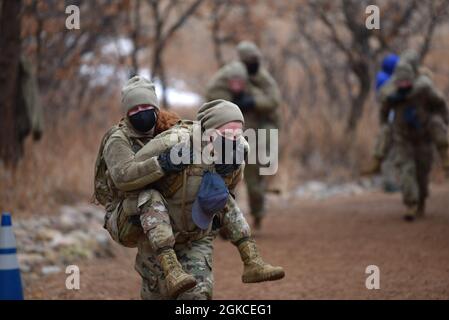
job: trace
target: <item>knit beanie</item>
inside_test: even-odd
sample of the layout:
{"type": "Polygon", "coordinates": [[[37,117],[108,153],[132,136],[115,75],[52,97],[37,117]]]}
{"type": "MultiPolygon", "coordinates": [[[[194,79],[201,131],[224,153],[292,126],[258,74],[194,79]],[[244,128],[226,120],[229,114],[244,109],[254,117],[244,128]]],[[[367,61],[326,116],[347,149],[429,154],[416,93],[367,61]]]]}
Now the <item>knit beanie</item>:
{"type": "Polygon", "coordinates": [[[220,100],[211,101],[202,105],[198,111],[197,116],[197,120],[201,122],[202,127],[205,129],[216,129],[222,126],[227,123],[235,121],[239,121],[244,123],[244,118],[242,113],[239,107],[233,103],[226,100],[220,100]]]}

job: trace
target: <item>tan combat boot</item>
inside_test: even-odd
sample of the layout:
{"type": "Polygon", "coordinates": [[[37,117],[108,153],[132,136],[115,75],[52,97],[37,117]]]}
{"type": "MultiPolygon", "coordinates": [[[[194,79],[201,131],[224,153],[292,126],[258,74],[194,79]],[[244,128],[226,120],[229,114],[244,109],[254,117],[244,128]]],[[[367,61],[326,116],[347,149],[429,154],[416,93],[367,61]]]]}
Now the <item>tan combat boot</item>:
{"type": "Polygon", "coordinates": [[[197,283],[195,278],[191,275],[185,272],[179,262],[173,249],[167,249],[157,256],[162,269],[165,275],[165,279],[168,295],[172,298],[176,298],[180,294],[196,286],[197,283]]]}
{"type": "Polygon", "coordinates": [[[381,159],[376,158],[372,158],[369,164],[364,168],[362,168],[361,173],[363,175],[373,175],[377,174],[381,172],[381,167],[382,163],[381,159]]]}
{"type": "Polygon", "coordinates": [[[282,267],[275,267],[268,264],[263,261],[258,252],[255,242],[251,240],[246,240],[237,246],[242,260],[244,264],[244,268],[242,278],[242,282],[247,283],[254,283],[266,281],[271,281],[278,280],[284,277],[285,273],[282,267]]]}
{"type": "Polygon", "coordinates": [[[404,216],[404,220],[409,221],[407,222],[411,222],[413,221],[417,218],[419,209],[418,206],[419,205],[410,205],[412,206],[408,206],[406,212],[404,216]]]}

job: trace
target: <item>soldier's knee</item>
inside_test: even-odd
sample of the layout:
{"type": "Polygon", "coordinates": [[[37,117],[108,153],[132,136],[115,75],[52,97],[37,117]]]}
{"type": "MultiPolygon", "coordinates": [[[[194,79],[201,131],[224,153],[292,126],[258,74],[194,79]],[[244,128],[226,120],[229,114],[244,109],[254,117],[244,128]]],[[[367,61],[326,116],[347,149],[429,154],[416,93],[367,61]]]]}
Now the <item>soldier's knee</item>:
{"type": "Polygon", "coordinates": [[[228,222],[223,226],[223,230],[226,236],[229,240],[230,242],[235,243],[244,238],[248,238],[251,237],[251,233],[250,228],[246,220],[242,215],[241,217],[236,218],[236,220],[228,222]]]}
{"type": "Polygon", "coordinates": [[[167,248],[168,247],[173,248],[175,244],[175,239],[171,225],[164,223],[160,223],[147,232],[147,237],[153,250],[156,252],[163,248],[167,248]]]}
{"type": "Polygon", "coordinates": [[[141,213],[140,218],[142,227],[152,248],[155,252],[164,247],[173,247],[175,243],[175,239],[171,225],[168,211],[165,200],[159,192],[151,189],[152,190],[146,190],[140,193],[138,202],[139,210],[141,213]]]}

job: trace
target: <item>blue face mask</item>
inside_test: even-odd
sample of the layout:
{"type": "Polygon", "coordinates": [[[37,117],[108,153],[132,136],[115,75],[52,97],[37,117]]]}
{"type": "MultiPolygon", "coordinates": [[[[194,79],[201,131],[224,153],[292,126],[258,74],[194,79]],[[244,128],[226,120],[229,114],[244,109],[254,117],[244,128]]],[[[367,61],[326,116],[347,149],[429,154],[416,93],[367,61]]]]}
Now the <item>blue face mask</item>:
{"type": "Polygon", "coordinates": [[[137,113],[129,117],[130,122],[134,128],[138,131],[142,133],[145,133],[151,130],[155,126],[157,118],[155,109],[151,109],[149,110],[144,110],[137,113]]]}

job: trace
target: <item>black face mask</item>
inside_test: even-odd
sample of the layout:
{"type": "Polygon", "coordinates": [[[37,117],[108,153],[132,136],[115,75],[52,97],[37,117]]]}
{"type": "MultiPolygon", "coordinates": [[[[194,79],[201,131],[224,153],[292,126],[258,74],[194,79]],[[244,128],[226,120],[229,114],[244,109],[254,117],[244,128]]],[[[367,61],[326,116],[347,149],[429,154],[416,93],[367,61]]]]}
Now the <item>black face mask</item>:
{"type": "Polygon", "coordinates": [[[400,88],[397,90],[399,94],[404,96],[411,92],[411,91],[413,87],[411,86],[407,87],[404,87],[400,88]]]}
{"type": "Polygon", "coordinates": [[[260,65],[258,61],[254,61],[256,62],[249,62],[245,63],[245,65],[249,74],[249,75],[253,75],[257,74],[260,65]]]}
{"type": "Polygon", "coordinates": [[[145,133],[149,131],[155,126],[157,118],[155,109],[150,109],[152,110],[147,110],[141,111],[129,117],[130,122],[134,128],[138,131],[142,133],[145,133]]]}
{"type": "Polygon", "coordinates": [[[223,164],[240,165],[244,160],[244,145],[240,141],[240,139],[234,140],[228,139],[220,135],[218,135],[213,142],[214,147],[214,151],[218,157],[217,164],[223,164]]]}

